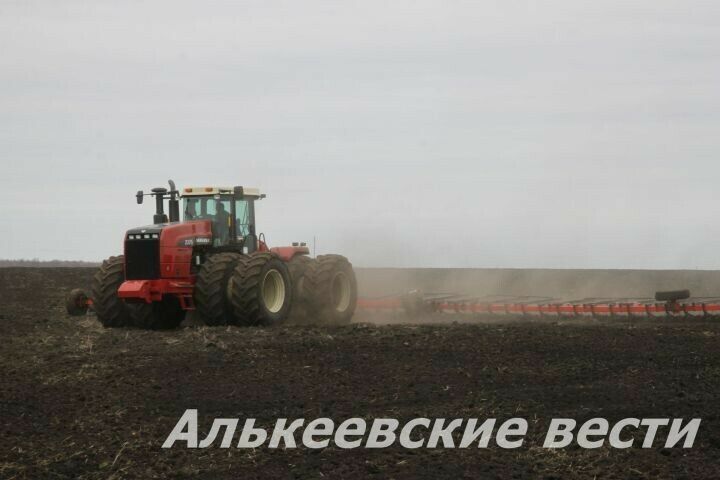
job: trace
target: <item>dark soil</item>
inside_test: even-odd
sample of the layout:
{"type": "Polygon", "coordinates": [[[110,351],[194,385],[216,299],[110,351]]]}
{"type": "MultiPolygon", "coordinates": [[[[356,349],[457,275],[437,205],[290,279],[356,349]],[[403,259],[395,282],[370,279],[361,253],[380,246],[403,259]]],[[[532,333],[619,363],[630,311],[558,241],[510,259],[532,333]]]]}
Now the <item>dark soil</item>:
{"type": "Polygon", "coordinates": [[[250,328],[189,326],[165,332],[102,328],[93,317],[69,317],[64,313],[63,296],[74,287],[86,287],[94,270],[0,268],[0,478],[494,478],[720,478],[720,348],[720,326],[715,322],[643,322],[632,324],[486,324],[402,325],[354,324],[343,327],[302,327],[250,328]],[[257,418],[260,425],[272,426],[276,418],[331,418],[338,422],[351,417],[440,418],[527,418],[531,425],[523,447],[516,450],[489,449],[337,449],[220,449],[217,444],[205,449],[159,448],[186,408],[199,408],[201,439],[216,418],[257,418]],[[701,417],[703,421],[693,449],[664,449],[660,434],[653,449],[541,449],[546,426],[552,417],[570,417],[579,421],[602,416],[613,422],[626,417],[701,417]]]}

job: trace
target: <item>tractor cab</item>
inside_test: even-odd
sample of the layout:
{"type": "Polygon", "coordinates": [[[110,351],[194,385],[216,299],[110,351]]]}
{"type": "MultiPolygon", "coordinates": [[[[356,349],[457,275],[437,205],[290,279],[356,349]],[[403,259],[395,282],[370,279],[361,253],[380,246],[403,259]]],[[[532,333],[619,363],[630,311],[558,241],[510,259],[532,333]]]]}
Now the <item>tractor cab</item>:
{"type": "Polygon", "coordinates": [[[182,195],[182,203],[183,220],[187,222],[207,220],[211,222],[213,237],[213,247],[238,246],[250,254],[257,249],[257,236],[255,226],[255,212],[254,205],[256,201],[266,197],[255,188],[233,187],[190,187],[184,189],[182,195]]]}

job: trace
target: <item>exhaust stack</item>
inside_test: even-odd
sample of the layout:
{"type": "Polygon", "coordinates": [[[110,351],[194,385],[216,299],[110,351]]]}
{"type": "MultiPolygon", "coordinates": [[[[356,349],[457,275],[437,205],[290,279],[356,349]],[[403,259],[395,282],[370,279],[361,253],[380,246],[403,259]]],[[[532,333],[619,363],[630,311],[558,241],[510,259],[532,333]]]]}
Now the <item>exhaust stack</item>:
{"type": "Polygon", "coordinates": [[[168,219],[164,212],[164,207],[163,203],[164,197],[168,190],[162,187],[158,187],[151,190],[155,197],[156,203],[156,212],[153,218],[153,223],[156,224],[167,223],[168,219]]]}

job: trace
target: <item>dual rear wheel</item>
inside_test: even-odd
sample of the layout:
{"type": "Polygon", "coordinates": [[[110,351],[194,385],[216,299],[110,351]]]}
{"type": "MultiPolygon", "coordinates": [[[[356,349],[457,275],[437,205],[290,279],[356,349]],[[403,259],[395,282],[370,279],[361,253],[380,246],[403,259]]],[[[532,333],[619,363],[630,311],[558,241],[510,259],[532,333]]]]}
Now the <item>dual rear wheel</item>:
{"type": "Polygon", "coordinates": [[[215,254],[208,258],[199,271],[195,288],[196,312],[207,325],[267,325],[281,322],[286,318],[292,302],[292,291],[290,277],[287,266],[276,254],[265,252],[257,252],[250,255],[243,255],[236,253],[225,252],[215,254]]]}
{"type": "Polygon", "coordinates": [[[349,323],[354,313],[357,303],[357,287],[356,278],[351,264],[346,257],[339,255],[321,255],[310,265],[303,283],[304,294],[306,298],[308,319],[313,323],[342,324],[349,323]]]}
{"type": "Polygon", "coordinates": [[[269,325],[283,322],[288,316],[293,300],[293,289],[288,266],[280,257],[273,253],[265,252],[257,252],[242,258],[236,267],[230,280],[228,287],[229,298],[237,324],[246,326],[269,325]]]}

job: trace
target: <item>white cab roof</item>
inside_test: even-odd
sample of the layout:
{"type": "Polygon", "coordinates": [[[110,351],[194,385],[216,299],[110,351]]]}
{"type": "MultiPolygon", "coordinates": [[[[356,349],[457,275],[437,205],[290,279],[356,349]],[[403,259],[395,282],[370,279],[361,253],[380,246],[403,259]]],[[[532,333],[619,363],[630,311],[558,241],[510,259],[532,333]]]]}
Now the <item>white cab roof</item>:
{"type": "MultiPolygon", "coordinates": [[[[186,197],[189,196],[208,196],[218,194],[231,194],[233,191],[233,187],[187,187],[182,190],[182,196],[186,197]]],[[[243,187],[244,196],[261,198],[261,194],[259,188],[243,187]]]]}

